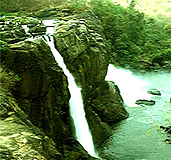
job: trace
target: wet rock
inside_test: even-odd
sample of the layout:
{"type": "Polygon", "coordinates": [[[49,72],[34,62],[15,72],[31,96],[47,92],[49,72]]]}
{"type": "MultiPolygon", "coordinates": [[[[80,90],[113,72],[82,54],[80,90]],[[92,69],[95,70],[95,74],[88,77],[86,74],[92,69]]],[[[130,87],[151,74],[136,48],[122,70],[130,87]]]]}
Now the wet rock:
{"type": "MultiPolygon", "coordinates": [[[[76,139],[72,138],[69,138],[67,141],[67,145],[66,149],[68,149],[64,151],[67,151],[63,154],[70,155],[66,158],[70,159],[77,160],[86,160],[84,159],[91,160],[96,160],[99,158],[91,157],[89,155],[81,145],[81,144],[74,140],[76,139]]],[[[66,157],[64,157],[65,160],[66,157]]]]}
{"type": "Polygon", "coordinates": [[[165,141],[167,144],[171,144],[171,139],[165,139],[165,141]]]}
{"type": "Polygon", "coordinates": [[[93,110],[93,108],[89,102],[88,102],[84,104],[86,106],[85,109],[87,121],[89,122],[90,132],[91,130],[93,141],[94,143],[96,148],[98,149],[102,143],[112,135],[112,133],[108,124],[102,121],[98,114],[93,110]]]}
{"type": "Polygon", "coordinates": [[[154,89],[148,89],[147,93],[148,92],[150,94],[157,95],[161,96],[161,92],[159,90],[152,88],[154,89]]]}
{"type": "Polygon", "coordinates": [[[171,126],[165,127],[166,126],[161,126],[159,127],[169,133],[171,133],[171,126]]]}
{"type": "Polygon", "coordinates": [[[138,100],[134,103],[140,105],[142,104],[143,105],[154,105],[155,103],[155,101],[153,100],[149,100],[142,99],[138,100]]]}
{"type": "Polygon", "coordinates": [[[109,124],[114,123],[129,116],[124,107],[121,99],[118,95],[118,90],[112,85],[105,82],[105,76],[106,76],[109,63],[109,54],[106,45],[105,38],[101,31],[101,25],[98,20],[90,12],[86,12],[85,14],[72,17],[69,18],[69,20],[61,21],[56,27],[56,33],[54,34],[55,44],[56,48],[63,57],[66,65],[75,78],[78,85],[81,85],[86,115],[91,132],[93,135],[94,142],[98,145],[110,136],[109,124]]]}
{"type": "Polygon", "coordinates": [[[45,33],[46,31],[46,29],[47,27],[43,25],[38,25],[34,27],[29,30],[29,33],[45,33]]]}

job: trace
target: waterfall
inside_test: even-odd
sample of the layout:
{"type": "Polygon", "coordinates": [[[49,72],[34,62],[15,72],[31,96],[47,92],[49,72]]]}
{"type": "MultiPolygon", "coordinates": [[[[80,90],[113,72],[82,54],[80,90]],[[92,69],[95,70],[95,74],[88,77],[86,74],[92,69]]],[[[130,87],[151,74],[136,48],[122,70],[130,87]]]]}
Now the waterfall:
{"type": "Polygon", "coordinates": [[[148,94],[147,91],[146,87],[150,84],[142,80],[138,77],[132,74],[132,72],[128,70],[114,67],[114,65],[110,64],[108,67],[108,72],[105,79],[106,80],[112,81],[116,83],[116,86],[117,84],[119,88],[124,101],[128,106],[139,107],[139,105],[136,105],[135,102],[136,100],[141,99],[147,99],[151,98],[151,95],[148,94]]]}
{"type": "Polygon", "coordinates": [[[81,88],[78,87],[75,82],[74,78],[71,73],[67,69],[62,57],[59,53],[55,48],[54,43],[53,36],[50,36],[51,41],[47,36],[45,37],[48,44],[49,45],[54,56],[56,61],[63,70],[65,75],[67,76],[69,85],[69,89],[71,96],[70,103],[69,101],[70,107],[70,113],[72,118],[73,118],[76,131],[76,137],[77,139],[84,148],[91,156],[96,157],[97,157],[96,153],[95,152],[92,138],[87,121],[85,117],[85,113],[82,99],[81,92],[81,88]]]}

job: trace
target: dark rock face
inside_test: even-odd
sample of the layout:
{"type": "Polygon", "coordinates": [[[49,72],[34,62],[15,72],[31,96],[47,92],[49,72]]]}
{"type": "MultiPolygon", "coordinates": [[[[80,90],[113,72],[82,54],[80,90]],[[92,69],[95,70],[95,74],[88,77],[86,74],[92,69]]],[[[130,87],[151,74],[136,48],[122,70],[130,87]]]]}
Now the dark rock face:
{"type": "MultiPolygon", "coordinates": [[[[28,40],[13,44],[11,44],[8,51],[3,56],[3,63],[11,70],[15,72],[19,76],[20,80],[14,90],[13,88],[13,93],[23,113],[25,112],[28,116],[28,117],[35,126],[42,129],[44,132],[44,134],[52,138],[55,143],[55,146],[59,153],[60,154],[56,155],[62,158],[77,160],[75,159],[95,159],[90,157],[86,151],[82,147],[75,139],[70,140],[73,135],[72,131],[72,127],[71,118],[69,112],[69,102],[70,94],[68,88],[68,84],[67,79],[62,70],[56,63],[48,45],[40,38],[32,41],[28,40]]],[[[6,115],[6,110],[2,108],[0,114],[6,115]]],[[[54,157],[48,159],[59,159],[54,157]]]]}
{"type": "Polygon", "coordinates": [[[0,75],[1,80],[0,85],[1,85],[0,100],[1,98],[0,105],[0,133],[1,137],[0,154],[1,159],[11,159],[9,160],[16,159],[57,159],[62,160],[62,154],[58,152],[56,148],[55,147],[55,143],[38,128],[32,124],[28,118],[28,114],[27,116],[20,108],[16,101],[13,97],[8,87],[12,84],[16,77],[11,73],[7,73],[3,70],[1,70],[1,77],[0,75]]]}
{"type": "Polygon", "coordinates": [[[155,103],[155,101],[153,100],[147,100],[142,99],[138,100],[134,103],[137,104],[142,105],[140,104],[149,105],[154,105],[155,103]]]}
{"type": "Polygon", "coordinates": [[[160,126],[160,128],[165,130],[166,132],[171,133],[171,126],[166,127],[164,126],[160,126]]]}
{"type": "Polygon", "coordinates": [[[19,43],[13,44],[10,46],[11,52],[6,55],[6,66],[15,72],[21,79],[20,83],[16,92],[15,95],[22,109],[28,114],[32,121],[35,125],[42,128],[49,134],[56,139],[55,141],[59,144],[64,143],[61,141],[65,140],[60,136],[64,136],[68,137],[69,133],[69,127],[68,129],[69,121],[69,105],[68,103],[70,96],[67,86],[67,80],[60,67],[58,67],[50,50],[47,44],[41,39],[37,39],[33,41],[26,41],[19,43]],[[60,135],[56,135],[54,128],[60,130],[64,133],[60,135]]]}
{"type": "Polygon", "coordinates": [[[161,96],[161,92],[159,90],[155,89],[149,89],[147,92],[150,94],[157,95],[161,96]]]}
{"type": "Polygon", "coordinates": [[[105,76],[106,76],[109,63],[109,54],[106,47],[104,38],[101,32],[101,27],[100,23],[92,13],[86,12],[84,14],[72,17],[68,21],[67,17],[62,21],[58,25],[56,29],[56,34],[54,35],[56,48],[63,57],[66,64],[71,73],[73,74],[77,83],[82,86],[82,91],[86,115],[91,131],[93,135],[93,139],[96,145],[99,145],[106,139],[111,135],[110,130],[108,124],[116,122],[128,117],[128,114],[124,108],[123,103],[120,97],[116,88],[110,83],[105,82],[105,76]]]}

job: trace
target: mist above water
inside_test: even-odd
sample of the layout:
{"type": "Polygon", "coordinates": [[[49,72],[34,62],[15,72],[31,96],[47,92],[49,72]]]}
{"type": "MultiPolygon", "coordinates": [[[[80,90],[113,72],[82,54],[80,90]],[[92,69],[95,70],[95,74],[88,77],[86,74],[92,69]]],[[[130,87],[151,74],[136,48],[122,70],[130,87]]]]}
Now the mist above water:
{"type": "Polygon", "coordinates": [[[108,72],[106,77],[105,80],[116,82],[114,83],[119,86],[120,91],[125,103],[129,106],[136,107],[138,107],[139,106],[135,104],[135,101],[139,99],[148,99],[152,96],[148,94],[145,88],[145,87],[149,86],[150,83],[141,79],[137,76],[133,75],[133,74],[131,71],[123,69],[117,69],[114,65],[110,64],[108,67],[108,72]]]}

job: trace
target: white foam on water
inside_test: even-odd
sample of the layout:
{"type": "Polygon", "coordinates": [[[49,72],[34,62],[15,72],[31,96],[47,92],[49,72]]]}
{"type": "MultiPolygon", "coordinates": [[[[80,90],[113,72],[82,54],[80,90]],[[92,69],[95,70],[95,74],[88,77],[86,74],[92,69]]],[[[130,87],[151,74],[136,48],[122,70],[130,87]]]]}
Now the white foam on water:
{"type": "Polygon", "coordinates": [[[151,95],[148,94],[146,89],[144,88],[146,87],[150,84],[149,83],[138,78],[137,76],[133,75],[131,71],[124,69],[118,69],[111,64],[108,67],[108,72],[105,79],[106,80],[115,82],[116,86],[117,84],[120,90],[121,94],[121,95],[124,101],[128,106],[136,107],[140,106],[135,104],[136,100],[141,99],[150,99],[151,95]]]}

